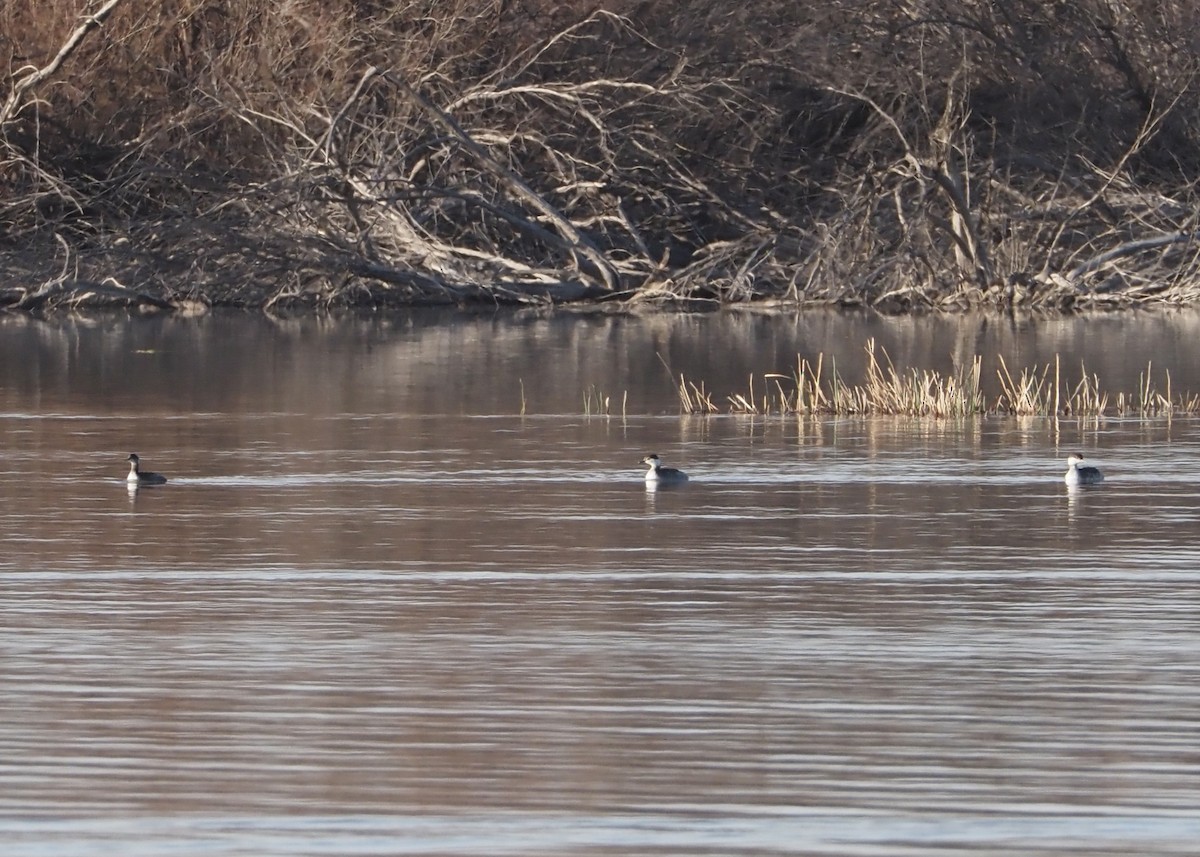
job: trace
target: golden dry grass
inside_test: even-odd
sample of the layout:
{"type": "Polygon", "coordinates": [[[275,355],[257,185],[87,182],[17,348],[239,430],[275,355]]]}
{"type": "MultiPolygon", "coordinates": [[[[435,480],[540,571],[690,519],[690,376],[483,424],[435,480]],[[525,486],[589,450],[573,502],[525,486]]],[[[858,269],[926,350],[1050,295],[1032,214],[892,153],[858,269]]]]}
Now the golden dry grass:
{"type": "MultiPolygon", "coordinates": [[[[1081,365],[1076,373],[1065,373],[1058,358],[1051,364],[1022,368],[1014,375],[1001,355],[997,359],[996,379],[999,392],[990,398],[983,390],[983,360],[979,355],[952,374],[914,368],[898,369],[872,339],[865,345],[867,356],[866,378],[856,383],[845,380],[823,353],[812,360],[798,358],[796,371],[789,375],[768,373],[757,383],[752,375],[745,392],[733,392],[726,397],[727,413],[793,415],[887,415],[934,418],[959,418],[995,414],[1052,417],[1095,417],[1107,415],[1151,417],[1200,414],[1200,395],[1172,393],[1169,371],[1163,374],[1164,390],[1158,388],[1151,365],[1141,374],[1137,391],[1106,392],[1099,378],[1081,365]]],[[[679,399],[682,414],[720,414],[703,382],[697,383],[680,376],[679,399]]]]}

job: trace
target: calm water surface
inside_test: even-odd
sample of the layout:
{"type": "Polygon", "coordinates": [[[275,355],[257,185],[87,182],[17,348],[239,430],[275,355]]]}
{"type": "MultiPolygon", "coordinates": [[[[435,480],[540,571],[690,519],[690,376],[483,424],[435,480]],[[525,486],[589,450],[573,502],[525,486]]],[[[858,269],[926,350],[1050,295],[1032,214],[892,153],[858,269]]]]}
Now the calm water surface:
{"type": "Polygon", "coordinates": [[[1195,855],[1200,829],[1200,420],[1131,421],[680,418],[666,366],[733,392],[749,374],[791,368],[797,352],[834,354],[852,380],[864,339],[874,335],[899,364],[943,368],[978,351],[1021,365],[1054,357],[1086,362],[1110,386],[1133,385],[1149,360],[1172,368],[1175,389],[1200,389],[1199,316],[1171,314],[1028,322],[860,317],[480,317],[415,314],[394,319],[276,322],[250,317],[134,321],[0,318],[0,772],[0,827],[5,855],[117,855],[1195,855]],[[647,493],[636,461],[650,450],[692,473],[689,487],[647,493]],[[1061,459],[1078,448],[1108,473],[1104,485],[1068,492],[1061,459]],[[172,482],[130,493],[122,479],[130,450],[172,482]],[[626,415],[584,417],[581,393],[590,386],[626,400],[626,415]]]}

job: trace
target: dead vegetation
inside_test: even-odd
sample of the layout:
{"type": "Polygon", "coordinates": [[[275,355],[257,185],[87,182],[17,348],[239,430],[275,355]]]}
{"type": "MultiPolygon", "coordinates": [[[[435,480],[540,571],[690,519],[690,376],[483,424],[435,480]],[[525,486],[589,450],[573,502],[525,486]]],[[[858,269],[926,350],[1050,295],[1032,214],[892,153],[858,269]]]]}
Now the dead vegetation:
{"type": "Polygon", "coordinates": [[[1198,90],[1200,12],[1188,3],[1088,0],[1070,4],[957,0],[726,4],[616,0],[587,6],[538,0],[288,0],[176,0],[7,0],[0,16],[0,303],[34,310],[65,304],[301,306],[597,301],[717,303],[760,301],[874,306],[888,310],[1192,303],[1200,296],[1198,90]]]}
{"type": "Polygon", "coordinates": [[[1200,396],[1172,393],[1170,371],[1161,374],[1161,389],[1152,365],[1145,368],[1136,391],[1106,392],[1097,376],[1081,365],[1077,370],[1064,368],[1058,358],[1046,366],[1024,367],[1014,376],[1002,356],[998,358],[993,386],[998,392],[989,396],[986,392],[982,358],[978,356],[948,375],[934,370],[896,369],[888,355],[871,340],[866,343],[866,377],[858,382],[846,380],[822,354],[813,361],[800,357],[792,374],[767,374],[757,381],[751,376],[746,391],[728,394],[723,410],[703,384],[680,377],[678,396],[681,413],[698,415],[731,414],[819,416],[893,416],[951,418],[996,415],[1067,417],[1134,416],[1144,418],[1200,414],[1200,396]]]}

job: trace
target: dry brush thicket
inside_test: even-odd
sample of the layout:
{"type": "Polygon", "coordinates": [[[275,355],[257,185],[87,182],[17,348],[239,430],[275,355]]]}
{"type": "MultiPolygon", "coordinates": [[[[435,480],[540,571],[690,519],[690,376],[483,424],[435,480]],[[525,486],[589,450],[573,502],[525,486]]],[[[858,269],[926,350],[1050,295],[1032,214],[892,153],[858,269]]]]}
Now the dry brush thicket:
{"type": "Polygon", "coordinates": [[[1194,302],[1200,293],[1197,235],[1200,19],[1194,3],[1135,1],[833,0],[829,3],[608,0],[586,5],[535,0],[5,0],[0,18],[0,302],[31,309],[66,303],[229,304],[256,306],[616,300],[730,303],[757,300],[866,305],[890,309],[1194,302]]]}

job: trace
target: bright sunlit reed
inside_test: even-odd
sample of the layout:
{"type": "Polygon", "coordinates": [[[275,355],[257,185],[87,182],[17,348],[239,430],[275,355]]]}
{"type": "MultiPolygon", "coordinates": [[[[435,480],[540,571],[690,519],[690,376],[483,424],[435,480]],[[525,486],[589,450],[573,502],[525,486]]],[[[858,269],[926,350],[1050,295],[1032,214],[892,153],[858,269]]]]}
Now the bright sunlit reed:
{"type": "MultiPolygon", "coordinates": [[[[1105,414],[1151,416],[1200,413],[1200,396],[1172,394],[1170,372],[1163,372],[1161,390],[1155,381],[1152,364],[1141,373],[1137,391],[1106,392],[1097,376],[1081,364],[1077,370],[1066,371],[1057,355],[1053,363],[1012,371],[1003,357],[998,357],[996,394],[989,398],[983,390],[982,358],[978,355],[948,374],[933,370],[895,367],[886,351],[878,347],[873,339],[866,342],[867,363],[865,380],[851,384],[838,373],[835,362],[820,354],[813,361],[800,357],[792,374],[767,373],[758,380],[750,376],[745,390],[725,396],[725,411],[736,414],[825,415],[893,415],[944,418],[991,414],[1035,416],[1101,416],[1105,414]]],[[[704,382],[689,381],[681,374],[678,388],[680,411],[689,414],[714,414],[723,411],[704,382]]]]}

